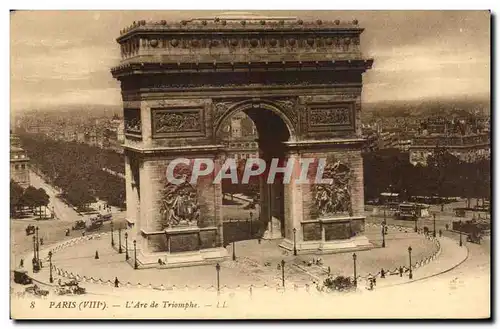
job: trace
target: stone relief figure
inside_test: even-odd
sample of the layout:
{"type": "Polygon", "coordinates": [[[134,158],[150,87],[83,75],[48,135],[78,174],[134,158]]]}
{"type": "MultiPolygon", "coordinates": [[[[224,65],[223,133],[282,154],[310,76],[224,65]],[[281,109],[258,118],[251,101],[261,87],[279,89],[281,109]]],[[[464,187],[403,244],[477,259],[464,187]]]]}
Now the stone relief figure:
{"type": "MultiPolygon", "coordinates": [[[[177,185],[167,181],[162,193],[162,197],[160,201],[160,211],[164,223],[164,227],[189,226],[197,226],[200,216],[200,212],[196,190],[189,182],[188,178],[181,184],[177,185]]],[[[180,172],[178,176],[183,176],[186,178],[188,177],[180,172]]]]}
{"type": "Polygon", "coordinates": [[[351,173],[350,169],[339,161],[329,163],[325,166],[323,177],[332,179],[332,184],[317,184],[312,187],[313,195],[313,200],[315,209],[320,217],[322,217],[338,213],[351,213],[351,200],[350,187],[351,173]]]}
{"type": "Polygon", "coordinates": [[[125,130],[128,132],[135,133],[141,133],[141,123],[140,118],[130,118],[126,120],[126,126],[125,130]]]}

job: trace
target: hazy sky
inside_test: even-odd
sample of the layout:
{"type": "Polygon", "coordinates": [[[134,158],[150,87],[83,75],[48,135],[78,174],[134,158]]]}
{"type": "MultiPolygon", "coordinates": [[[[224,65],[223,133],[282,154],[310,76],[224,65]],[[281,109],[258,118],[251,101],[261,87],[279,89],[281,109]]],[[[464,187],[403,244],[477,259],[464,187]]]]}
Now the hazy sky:
{"type": "MultiPolygon", "coordinates": [[[[374,68],[364,75],[363,100],[370,101],[463,97],[488,97],[490,89],[490,13],[485,11],[379,11],[375,12],[329,11],[281,11],[257,12],[252,13],[281,16],[296,16],[305,19],[344,20],[356,18],[366,30],[362,35],[362,48],[365,55],[375,58],[374,68]]],[[[121,104],[119,83],[111,77],[110,68],[119,63],[119,47],[115,40],[121,29],[136,20],[147,19],[178,20],[203,16],[217,16],[220,11],[19,11],[11,14],[11,102],[13,110],[35,108],[69,104],[121,104]]]]}

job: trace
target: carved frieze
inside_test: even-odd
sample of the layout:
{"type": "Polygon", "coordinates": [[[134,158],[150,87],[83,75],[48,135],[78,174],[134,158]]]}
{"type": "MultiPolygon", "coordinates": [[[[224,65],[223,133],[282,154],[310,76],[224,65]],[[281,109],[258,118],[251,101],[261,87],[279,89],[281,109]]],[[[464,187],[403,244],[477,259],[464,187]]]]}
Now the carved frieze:
{"type": "Polygon", "coordinates": [[[312,193],[313,197],[311,211],[312,211],[311,216],[315,218],[327,217],[333,215],[342,214],[344,215],[352,213],[351,195],[352,175],[351,169],[347,165],[335,160],[329,159],[324,169],[323,178],[332,180],[330,184],[314,184],[312,187],[312,193]]]}
{"type": "Polygon", "coordinates": [[[202,34],[195,36],[161,36],[155,37],[143,36],[129,39],[121,43],[121,54],[123,59],[139,54],[141,49],[151,52],[163,52],[165,47],[170,48],[174,55],[188,49],[192,51],[198,51],[202,52],[207,50],[224,52],[223,48],[227,48],[231,51],[238,49],[248,52],[256,50],[260,53],[275,53],[277,49],[281,52],[286,53],[309,52],[314,53],[318,49],[335,53],[346,53],[359,52],[359,36],[353,35],[346,35],[342,36],[332,35],[326,35],[323,37],[313,37],[299,34],[280,37],[271,33],[260,38],[240,38],[232,34],[230,34],[216,38],[202,34]]]}
{"type": "Polygon", "coordinates": [[[178,108],[152,108],[152,129],[153,137],[176,137],[199,136],[204,136],[204,123],[203,108],[184,107],[178,108]]]}
{"type": "Polygon", "coordinates": [[[135,135],[139,136],[142,135],[142,127],[141,120],[140,109],[125,108],[124,111],[124,126],[125,134],[135,135]]]}

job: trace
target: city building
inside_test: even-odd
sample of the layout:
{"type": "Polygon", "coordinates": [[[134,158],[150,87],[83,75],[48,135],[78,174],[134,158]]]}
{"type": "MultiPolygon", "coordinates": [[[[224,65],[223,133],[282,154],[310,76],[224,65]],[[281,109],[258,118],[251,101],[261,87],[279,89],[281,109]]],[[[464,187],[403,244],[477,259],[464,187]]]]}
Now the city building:
{"type": "Polygon", "coordinates": [[[433,155],[437,148],[444,149],[462,161],[467,162],[475,162],[484,159],[490,159],[490,147],[489,122],[487,118],[483,118],[469,113],[466,113],[459,117],[453,116],[450,118],[439,116],[427,118],[421,121],[419,132],[414,138],[412,144],[409,148],[410,154],[410,162],[414,165],[420,164],[425,166],[429,156],[433,155]]]}
{"type": "Polygon", "coordinates": [[[258,158],[258,144],[257,140],[258,136],[255,126],[249,117],[241,111],[233,115],[229,120],[229,124],[224,127],[222,142],[226,147],[228,157],[233,158],[237,161],[250,158],[258,158]]]}
{"type": "Polygon", "coordinates": [[[19,140],[17,136],[11,135],[10,138],[10,174],[11,178],[25,188],[30,185],[29,172],[29,159],[25,151],[21,148],[19,140]]]}
{"type": "Polygon", "coordinates": [[[409,148],[410,162],[414,165],[420,164],[421,165],[426,166],[428,157],[434,154],[437,148],[443,148],[447,151],[455,156],[462,161],[467,162],[475,162],[484,159],[490,159],[490,141],[489,134],[485,133],[480,134],[456,135],[451,135],[439,134],[419,136],[415,137],[412,144],[409,148]]]}

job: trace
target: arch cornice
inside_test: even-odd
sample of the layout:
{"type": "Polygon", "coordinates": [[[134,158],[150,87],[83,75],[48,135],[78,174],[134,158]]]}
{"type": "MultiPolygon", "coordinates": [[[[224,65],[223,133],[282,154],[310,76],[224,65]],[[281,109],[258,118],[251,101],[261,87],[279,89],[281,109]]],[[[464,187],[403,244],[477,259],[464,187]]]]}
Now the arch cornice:
{"type": "Polygon", "coordinates": [[[277,99],[254,98],[237,101],[227,100],[213,101],[213,121],[214,133],[218,131],[222,122],[236,112],[248,110],[253,108],[272,111],[280,117],[288,128],[290,135],[290,141],[295,141],[297,138],[297,130],[299,123],[299,118],[297,106],[297,96],[277,99]]]}

